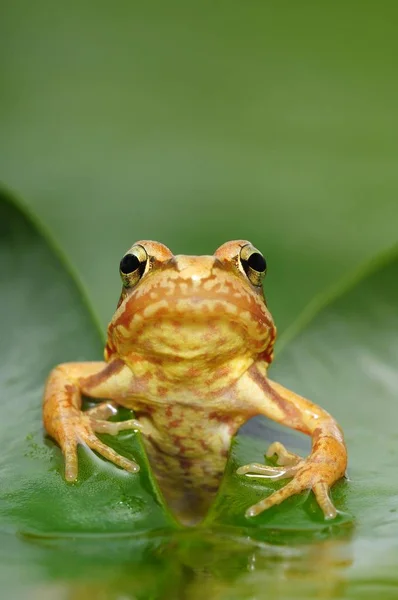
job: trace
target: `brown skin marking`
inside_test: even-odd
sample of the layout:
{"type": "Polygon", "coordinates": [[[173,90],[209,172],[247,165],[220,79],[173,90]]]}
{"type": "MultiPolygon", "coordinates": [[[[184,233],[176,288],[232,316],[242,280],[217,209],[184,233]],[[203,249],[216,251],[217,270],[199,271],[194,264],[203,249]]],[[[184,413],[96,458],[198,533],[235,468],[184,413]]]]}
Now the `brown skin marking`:
{"type": "MultiPolygon", "coordinates": [[[[254,382],[258,384],[259,386],[283,412],[286,417],[290,421],[298,424],[301,420],[301,415],[299,410],[292,404],[282,398],[270,385],[266,377],[265,377],[260,373],[254,364],[248,371],[248,373],[254,382]]],[[[297,430],[301,431],[298,425],[297,430]]]]}
{"type": "Polygon", "coordinates": [[[71,398],[76,391],[77,390],[76,386],[75,386],[71,384],[67,384],[64,386],[65,394],[64,405],[71,405],[71,398]]]}
{"type": "Polygon", "coordinates": [[[111,362],[107,364],[105,368],[101,371],[82,380],[81,384],[85,387],[90,388],[96,387],[103,383],[113,376],[120,372],[124,366],[124,362],[120,359],[116,359],[111,362]]]}
{"type": "MultiPolygon", "coordinates": [[[[126,425],[101,420],[100,415],[109,415],[109,406],[88,415],[81,411],[81,395],[109,401],[134,410],[137,418],[126,426],[142,429],[143,441],[154,473],[165,498],[182,523],[192,524],[203,518],[215,495],[225,468],[231,439],[242,423],[255,414],[263,414],[279,422],[312,436],[312,453],[305,460],[286,453],[290,461],[281,467],[293,477],[287,485],[249,509],[247,515],[252,516],[305,489],[312,489],[327,518],[335,516],[335,510],[328,497],[328,489],[345,472],[346,452],[341,431],[334,420],[325,411],[267,378],[266,369],[272,359],[276,330],[257,276],[251,280],[240,257],[241,249],[246,258],[255,250],[247,241],[239,240],[222,245],[212,257],[174,256],[165,245],[150,241],[141,241],[128,252],[137,252],[143,262],[141,280],[134,274],[123,278],[124,285],[115,314],[108,328],[108,336],[104,354],[107,362],[66,364],[57,366],[48,377],[43,404],[43,419],[46,430],[61,446],[65,459],[65,477],[70,482],[78,477],[77,444],[84,443],[120,467],[135,472],[138,466],[118,455],[96,437],[96,431],[105,431],[108,424],[114,434],[126,425]]],[[[242,467],[242,473],[249,473],[253,465],[242,467]]]]}
{"type": "Polygon", "coordinates": [[[209,446],[207,444],[204,439],[200,439],[199,441],[200,445],[205,452],[207,452],[209,448],[209,446]]]}
{"type": "Polygon", "coordinates": [[[231,416],[227,413],[225,412],[213,411],[209,413],[208,418],[211,420],[218,421],[216,422],[228,424],[231,422],[231,416]]]}

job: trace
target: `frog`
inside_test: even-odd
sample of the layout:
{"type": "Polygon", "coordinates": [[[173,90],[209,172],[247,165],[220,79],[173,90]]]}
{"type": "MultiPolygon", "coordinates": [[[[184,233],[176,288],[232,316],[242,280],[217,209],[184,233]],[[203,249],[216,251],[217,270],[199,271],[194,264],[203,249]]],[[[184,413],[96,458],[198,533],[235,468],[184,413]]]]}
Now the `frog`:
{"type": "Polygon", "coordinates": [[[117,307],[108,327],[103,361],[72,362],[59,364],[50,373],[46,382],[43,403],[43,421],[46,432],[61,448],[64,460],[64,479],[71,484],[79,479],[77,446],[82,445],[121,469],[136,475],[140,468],[136,462],[117,452],[99,438],[97,434],[116,435],[125,429],[140,433],[149,463],[163,497],[178,520],[185,526],[202,522],[217,493],[226,467],[232,441],[242,425],[253,417],[260,415],[311,437],[311,452],[304,458],[290,451],[278,440],[272,443],[264,455],[272,460],[240,466],[237,471],[238,476],[289,480],[286,484],[247,508],[244,517],[251,519],[297,494],[312,492],[326,520],[334,519],[338,513],[329,493],[333,484],[346,475],[347,451],[342,429],[334,418],[318,405],[269,378],[267,369],[273,360],[276,328],[265,298],[264,286],[267,264],[264,255],[247,240],[233,240],[222,245],[211,255],[175,255],[163,243],[140,239],[125,253],[119,264],[122,289],[117,307]],[[131,418],[116,421],[119,408],[131,409],[131,418]],[[93,399],[94,407],[83,409],[83,397],[93,399]]]}

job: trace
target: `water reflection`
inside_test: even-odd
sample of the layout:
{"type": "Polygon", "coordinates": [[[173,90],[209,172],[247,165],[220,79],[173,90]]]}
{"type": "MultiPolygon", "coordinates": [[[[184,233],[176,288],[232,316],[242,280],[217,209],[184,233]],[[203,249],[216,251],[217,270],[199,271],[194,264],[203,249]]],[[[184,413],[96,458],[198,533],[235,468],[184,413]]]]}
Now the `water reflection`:
{"type": "Polygon", "coordinates": [[[108,561],[104,564],[100,539],[62,544],[48,565],[53,581],[54,585],[36,590],[38,594],[29,596],[35,598],[55,597],[64,600],[161,600],[165,599],[210,600],[255,600],[261,598],[305,599],[318,598],[326,599],[341,598],[347,585],[346,572],[352,561],[352,547],[349,539],[334,539],[303,545],[275,545],[264,542],[255,541],[249,537],[236,537],[226,532],[188,531],[143,542],[133,540],[107,541],[108,561]],[[64,557],[64,569],[59,565],[60,555],[64,557]],[[98,553],[98,564],[94,559],[98,553]]]}

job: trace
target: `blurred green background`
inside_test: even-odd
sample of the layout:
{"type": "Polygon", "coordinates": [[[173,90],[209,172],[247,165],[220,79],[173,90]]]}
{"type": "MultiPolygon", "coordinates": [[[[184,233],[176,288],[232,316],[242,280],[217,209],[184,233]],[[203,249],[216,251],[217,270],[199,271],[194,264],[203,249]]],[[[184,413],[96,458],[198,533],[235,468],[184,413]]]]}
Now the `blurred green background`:
{"type": "Polygon", "coordinates": [[[103,324],[110,318],[118,295],[118,263],[123,252],[138,238],[158,239],[169,245],[175,253],[212,253],[217,246],[231,238],[250,238],[268,257],[267,295],[280,331],[287,327],[313,296],[397,239],[398,170],[397,3],[393,1],[280,2],[228,0],[193,2],[174,1],[115,2],[5,0],[0,8],[1,96],[0,121],[0,177],[40,218],[76,269],[103,324]]]}

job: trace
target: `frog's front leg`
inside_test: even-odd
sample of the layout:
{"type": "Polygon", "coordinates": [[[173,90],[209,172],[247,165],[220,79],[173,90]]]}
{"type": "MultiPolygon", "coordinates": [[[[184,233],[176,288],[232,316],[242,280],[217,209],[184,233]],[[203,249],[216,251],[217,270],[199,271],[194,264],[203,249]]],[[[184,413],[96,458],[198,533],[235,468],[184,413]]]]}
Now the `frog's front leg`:
{"type": "Polygon", "coordinates": [[[132,377],[131,371],[119,359],[108,363],[103,362],[69,363],[62,364],[53,369],[48,378],[45,389],[43,404],[43,419],[45,428],[50,436],[54,438],[60,446],[64,455],[65,463],[65,477],[67,481],[76,481],[78,473],[77,444],[85,444],[115,464],[131,472],[139,471],[139,466],[134,462],[120,455],[98,439],[94,432],[108,433],[114,435],[125,429],[141,429],[140,423],[134,419],[115,423],[106,420],[116,412],[114,403],[105,402],[85,412],[81,410],[81,395],[112,400],[123,395],[123,391],[127,389],[132,377]]]}
{"type": "Polygon", "coordinates": [[[277,454],[279,467],[268,466],[255,463],[237,469],[239,474],[257,474],[274,479],[293,478],[288,484],[247,510],[246,516],[255,516],[272,506],[280,503],[287,498],[306,489],[313,491],[326,519],[334,518],[337,512],[329,496],[329,489],[337,480],[344,476],[347,464],[347,453],[342,432],[336,421],[323,409],[266,377],[266,369],[260,364],[255,364],[247,372],[239,383],[241,402],[245,397],[254,413],[265,415],[275,421],[312,436],[312,450],[309,456],[304,459],[287,451],[280,443],[271,444],[266,456],[277,454]]]}

